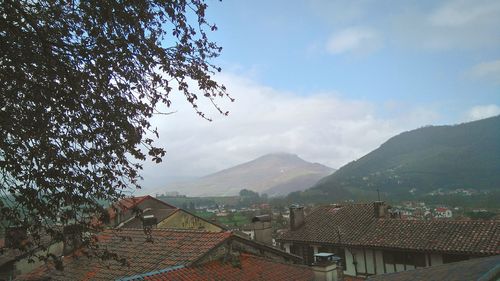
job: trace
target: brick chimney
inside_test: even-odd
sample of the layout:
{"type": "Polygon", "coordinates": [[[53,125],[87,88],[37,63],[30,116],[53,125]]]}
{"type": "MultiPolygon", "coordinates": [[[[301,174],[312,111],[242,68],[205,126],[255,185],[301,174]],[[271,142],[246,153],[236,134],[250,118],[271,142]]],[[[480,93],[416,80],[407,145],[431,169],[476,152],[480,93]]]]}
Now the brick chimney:
{"type": "Polygon", "coordinates": [[[303,225],[305,217],[304,210],[303,206],[293,205],[289,208],[290,210],[290,230],[295,230],[299,228],[303,225]]]}
{"type": "Polygon", "coordinates": [[[374,217],[377,218],[382,218],[386,217],[387,213],[387,207],[383,201],[376,201],[373,203],[374,209],[374,217]]]}

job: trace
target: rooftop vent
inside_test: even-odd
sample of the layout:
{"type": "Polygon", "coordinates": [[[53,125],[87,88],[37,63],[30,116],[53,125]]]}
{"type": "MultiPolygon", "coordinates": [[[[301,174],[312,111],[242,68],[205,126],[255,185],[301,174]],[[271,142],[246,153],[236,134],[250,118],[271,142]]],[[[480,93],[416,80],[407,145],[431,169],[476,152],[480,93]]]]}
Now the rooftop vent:
{"type": "Polygon", "coordinates": [[[144,216],[143,217],[143,227],[152,227],[157,225],[157,218],[153,215],[146,215],[144,216]]]}
{"type": "Polygon", "coordinates": [[[271,220],[271,216],[269,215],[259,215],[252,218],[252,223],[257,222],[270,222],[271,220]]]}

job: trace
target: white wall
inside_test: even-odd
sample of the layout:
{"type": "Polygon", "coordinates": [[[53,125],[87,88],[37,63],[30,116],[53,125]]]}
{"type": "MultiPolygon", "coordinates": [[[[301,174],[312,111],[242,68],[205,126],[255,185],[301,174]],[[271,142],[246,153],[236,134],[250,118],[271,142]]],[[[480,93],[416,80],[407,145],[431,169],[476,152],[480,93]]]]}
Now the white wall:
{"type": "Polygon", "coordinates": [[[288,243],[284,243],[283,246],[285,250],[285,252],[290,253],[290,244],[288,243]]]}
{"type": "Polygon", "coordinates": [[[376,269],[377,274],[383,274],[384,272],[383,255],[382,251],[378,250],[373,250],[375,251],[376,259],[376,269]]]}
{"type": "Polygon", "coordinates": [[[345,271],[344,269],[344,274],[355,276],[355,269],[353,263],[353,257],[351,252],[346,248],[345,248],[346,266],[345,271]]]}
{"type": "Polygon", "coordinates": [[[432,254],[430,255],[431,259],[431,265],[434,266],[438,265],[443,264],[443,262],[442,255],[438,254],[432,254]]]}

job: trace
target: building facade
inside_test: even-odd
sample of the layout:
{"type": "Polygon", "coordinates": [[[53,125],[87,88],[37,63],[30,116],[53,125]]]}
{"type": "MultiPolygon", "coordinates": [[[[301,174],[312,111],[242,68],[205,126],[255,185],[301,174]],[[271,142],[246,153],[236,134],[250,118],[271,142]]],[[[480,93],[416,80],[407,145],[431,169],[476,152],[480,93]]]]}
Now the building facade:
{"type": "Polygon", "coordinates": [[[312,263],[314,254],[322,252],[334,253],[341,258],[344,274],[351,276],[368,276],[403,271],[437,265],[484,256],[500,254],[500,222],[496,221],[410,220],[404,220],[391,213],[389,207],[382,202],[377,202],[369,204],[357,204],[333,205],[318,207],[305,217],[303,208],[295,207],[291,208],[290,230],[282,235],[278,240],[282,248],[286,251],[303,257],[306,264],[312,263]]]}

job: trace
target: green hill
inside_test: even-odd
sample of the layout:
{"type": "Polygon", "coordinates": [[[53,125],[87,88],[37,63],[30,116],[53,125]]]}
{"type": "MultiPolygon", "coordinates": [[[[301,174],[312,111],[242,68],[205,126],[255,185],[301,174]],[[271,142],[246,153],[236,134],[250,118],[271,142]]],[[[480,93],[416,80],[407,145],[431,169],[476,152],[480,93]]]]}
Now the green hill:
{"type": "Polygon", "coordinates": [[[410,196],[423,195],[438,189],[447,190],[454,190],[460,188],[496,192],[500,191],[500,115],[482,120],[450,126],[429,126],[402,133],[390,139],[378,148],[363,157],[344,166],[331,175],[322,179],[310,189],[302,193],[295,193],[291,195],[292,199],[306,198],[311,199],[318,199],[325,198],[341,200],[350,199],[376,199],[377,189],[385,196],[395,198],[406,198],[410,196]]]}

